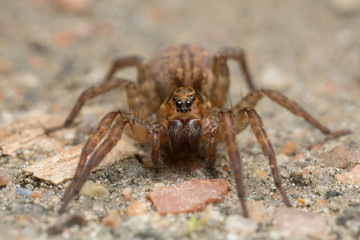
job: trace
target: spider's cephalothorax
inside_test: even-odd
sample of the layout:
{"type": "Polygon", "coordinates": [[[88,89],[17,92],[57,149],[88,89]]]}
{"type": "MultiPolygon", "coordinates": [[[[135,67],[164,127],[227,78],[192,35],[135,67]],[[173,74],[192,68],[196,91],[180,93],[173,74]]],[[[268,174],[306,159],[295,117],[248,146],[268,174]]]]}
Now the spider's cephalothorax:
{"type": "Polygon", "coordinates": [[[242,176],[242,163],[235,136],[249,125],[250,125],[269,163],[275,184],[280,193],[285,204],[290,207],[291,203],[281,184],[281,180],[277,166],[275,153],[263,127],[262,120],[254,109],[258,101],[264,97],[268,97],[298,116],[303,118],[323,133],[332,137],[337,137],[350,132],[345,130],[333,132],[317,121],[297,104],[277,91],[264,89],[256,90],[246,64],[244,53],[241,49],[223,48],[214,54],[196,45],[176,45],[157,54],[150,62],[146,64],[139,56],[130,56],[116,60],[105,79],[101,84],[94,86],[83,92],[63,125],[45,130],[49,133],[70,126],[76,116],[85,102],[89,99],[120,86],[126,90],[130,112],[142,112],[142,118],[120,111],[110,112],[101,120],[98,127],[90,136],[83,149],[73,181],[63,196],[63,203],[59,211],[64,211],[69,202],[78,194],[93,169],[98,165],[117,143],[124,132],[131,137],[140,142],[148,142],[152,148],[152,160],[154,165],[158,165],[160,148],[168,143],[171,152],[175,154],[183,152],[196,153],[201,146],[206,146],[208,153],[208,166],[213,166],[215,161],[217,141],[225,142],[227,151],[235,177],[238,195],[241,203],[243,215],[248,216],[245,200],[245,194],[242,176]],[[227,59],[232,59],[238,62],[251,92],[230,109],[225,109],[229,88],[229,73],[227,65],[227,59]],[[132,66],[138,69],[138,83],[124,79],[112,77],[116,71],[122,68],[132,66]]]}
{"type": "Polygon", "coordinates": [[[204,101],[205,97],[201,93],[190,87],[180,87],[175,90],[160,108],[160,111],[166,113],[165,118],[167,119],[167,123],[164,127],[168,129],[169,146],[172,153],[177,153],[185,151],[187,152],[194,153],[198,151],[199,149],[202,136],[202,126],[201,121],[205,112],[206,112],[204,101]]]}

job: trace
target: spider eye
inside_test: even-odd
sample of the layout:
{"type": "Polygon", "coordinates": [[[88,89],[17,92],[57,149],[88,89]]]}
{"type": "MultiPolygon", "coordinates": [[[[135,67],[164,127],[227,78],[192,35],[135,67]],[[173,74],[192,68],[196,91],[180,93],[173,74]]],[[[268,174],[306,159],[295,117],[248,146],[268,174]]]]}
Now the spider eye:
{"type": "Polygon", "coordinates": [[[189,97],[191,101],[195,101],[195,97],[193,96],[191,96],[189,97]]]}
{"type": "Polygon", "coordinates": [[[177,101],[176,103],[176,107],[179,108],[183,107],[182,106],[182,101],[177,101]]]}
{"type": "Polygon", "coordinates": [[[173,99],[174,102],[178,100],[179,98],[176,96],[174,96],[173,99]]]}
{"type": "Polygon", "coordinates": [[[187,100],[185,103],[187,108],[190,108],[192,103],[190,100],[187,100]]]}

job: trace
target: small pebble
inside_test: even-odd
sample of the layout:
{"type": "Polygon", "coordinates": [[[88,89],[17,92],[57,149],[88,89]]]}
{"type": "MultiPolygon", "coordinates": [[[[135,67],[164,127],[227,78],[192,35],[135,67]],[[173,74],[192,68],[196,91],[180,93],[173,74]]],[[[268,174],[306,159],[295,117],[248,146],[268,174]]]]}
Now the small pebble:
{"type": "Polygon", "coordinates": [[[117,221],[119,220],[120,215],[118,211],[114,209],[112,210],[110,210],[107,215],[103,218],[102,223],[107,226],[111,227],[115,227],[113,226],[117,225],[117,221]]]}
{"type": "Polygon", "coordinates": [[[44,196],[42,191],[32,191],[31,193],[31,197],[34,198],[42,199],[43,197],[44,196]]]}
{"type": "Polygon", "coordinates": [[[321,155],[320,158],[322,161],[327,167],[340,168],[344,169],[348,167],[351,162],[355,161],[353,158],[355,157],[351,149],[343,145],[340,145],[335,147],[331,150],[321,155]]]}
{"type": "Polygon", "coordinates": [[[132,200],[133,199],[132,192],[133,194],[133,189],[129,187],[127,187],[122,190],[122,194],[124,201],[126,201],[127,202],[132,200]]]}
{"type": "Polygon", "coordinates": [[[31,197],[31,195],[32,191],[24,189],[25,188],[19,188],[21,187],[17,188],[16,189],[17,196],[18,195],[25,197],[31,197]]]}
{"type": "Polygon", "coordinates": [[[265,202],[261,201],[250,200],[246,202],[249,212],[249,219],[257,223],[261,223],[267,220],[268,216],[267,211],[264,205],[264,203],[265,202]]]}
{"type": "Polygon", "coordinates": [[[45,190],[44,197],[45,199],[49,199],[56,194],[55,193],[53,190],[47,190],[46,192],[45,190]]]}
{"type": "Polygon", "coordinates": [[[275,214],[273,222],[272,230],[279,231],[285,235],[289,237],[299,238],[308,238],[323,239],[326,235],[326,231],[327,227],[325,219],[321,216],[313,213],[307,212],[294,208],[280,207],[275,214]]]}
{"type": "Polygon", "coordinates": [[[147,210],[146,203],[141,201],[135,201],[131,203],[126,210],[125,214],[128,216],[135,216],[143,214],[147,212],[147,210]]]}
{"type": "Polygon", "coordinates": [[[96,196],[98,197],[103,196],[111,194],[110,193],[105,187],[99,184],[93,182],[89,180],[84,184],[84,185],[80,192],[80,194],[90,196],[96,196]]]}
{"type": "Polygon", "coordinates": [[[283,146],[282,151],[284,154],[288,156],[293,155],[297,147],[297,143],[295,142],[289,142],[287,143],[283,146]]]}
{"type": "Polygon", "coordinates": [[[257,169],[256,168],[255,172],[259,179],[262,180],[266,180],[268,177],[268,175],[266,171],[257,169]]]}
{"type": "Polygon", "coordinates": [[[231,215],[226,218],[225,223],[225,228],[228,233],[228,234],[233,235],[231,234],[240,235],[247,235],[255,232],[257,228],[257,223],[249,219],[243,217],[239,215],[231,215]]]}
{"type": "Polygon", "coordinates": [[[165,184],[163,183],[154,183],[153,190],[154,191],[156,191],[161,190],[165,188],[165,184]]]}
{"type": "Polygon", "coordinates": [[[325,195],[325,199],[329,199],[335,197],[343,195],[339,192],[334,190],[330,190],[328,191],[327,191],[325,195]]]}
{"type": "Polygon", "coordinates": [[[335,179],[339,182],[344,184],[348,184],[359,185],[360,183],[360,164],[358,164],[354,166],[349,172],[345,172],[340,174],[335,175],[335,179]]]}
{"type": "Polygon", "coordinates": [[[152,192],[148,194],[148,198],[153,204],[159,213],[163,215],[171,213],[176,214],[194,212],[203,210],[206,206],[208,204],[221,201],[226,194],[228,193],[229,189],[229,183],[224,179],[203,180],[199,179],[191,179],[189,180],[172,186],[161,190],[152,192]]]}
{"type": "Polygon", "coordinates": [[[9,178],[7,171],[3,168],[0,168],[0,187],[6,186],[9,182],[10,181],[9,178]]]}

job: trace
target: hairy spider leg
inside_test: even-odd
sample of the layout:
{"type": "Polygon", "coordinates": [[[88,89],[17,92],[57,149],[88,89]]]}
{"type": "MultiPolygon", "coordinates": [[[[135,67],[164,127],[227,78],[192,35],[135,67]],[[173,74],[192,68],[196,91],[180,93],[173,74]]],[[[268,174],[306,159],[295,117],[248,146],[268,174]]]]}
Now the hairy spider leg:
{"type": "Polygon", "coordinates": [[[104,81],[111,81],[111,79],[114,75],[115,73],[121,69],[128,67],[136,67],[137,69],[138,78],[138,82],[143,82],[146,78],[146,72],[147,67],[144,61],[141,57],[133,55],[134,56],[129,56],[121,58],[115,59],[112,64],[112,65],[105,78],[104,81]]]}
{"type": "Polygon", "coordinates": [[[224,106],[228,98],[229,85],[230,81],[228,65],[227,64],[227,60],[230,59],[234,60],[238,62],[242,71],[248,86],[251,91],[255,90],[255,86],[252,79],[247,63],[244,50],[237,48],[226,47],[219,50],[214,56],[213,71],[216,77],[216,80],[214,84],[211,96],[211,102],[216,106],[224,106]]]}
{"type": "Polygon", "coordinates": [[[81,189],[85,183],[92,170],[102,161],[107,154],[117,143],[121,137],[122,134],[125,127],[129,122],[121,120],[114,124],[114,125],[110,130],[107,138],[98,146],[96,150],[82,170],[80,175],[74,185],[72,189],[67,196],[63,200],[63,202],[59,210],[60,213],[64,211],[66,207],[73,198],[78,195],[81,189]]]}
{"type": "Polygon", "coordinates": [[[147,127],[142,124],[139,120],[134,118],[132,115],[123,113],[122,111],[110,113],[103,118],[98,127],[99,132],[95,131],[88,140],[81,155],[80,159],[81,159],[72,184],[70,185],[63,198],[63,203],[59,211],[63,213],[66,207],[74,197],[78,195],[91,172],[105,157],[116,145],[121,138],[123,132],[133,132],[133,134],[126,134],[141,142],[151,141],[151,134],[147,127]],[[88,161],[86,163],[87,156],[91,155],[88,161]],[[102,140],[106,135],[106,139],[102,140]]]}
{"type": "Polygon", "coordinates": [[[85,103],[89,100],[101,94],[109,91],[121,86],[126,89],[128,99],[128,103],[130,107],[130,111],[134,109],[139,108],[139,103],[141,102],[140,97],[137,91],[136,83],[125,79],[117,78],[112,78],[111,81],[106,81],[100,84],[91,87],[84,91],[80,96],[74,106],[72,110],[66,119],[63,124],[51,128],[45,129],[45,133],[50,133],[70,126],[78,114],[85,103]]]}
{"type": "Polygon", "coordinates": [[[236,140],[236,134],[233,127],[234,125],[231,111],[224,111],[220,113],[222,131],[226,147],[230,161],[235,176],[235,180],[237,189],[238,197],[241,203],[243,216],[247,218],[249,217],[247,207],[245,201],[245,193],[243,180],[242,161],[236,140]]]}
{"type": "Polygon", "coordinates": [[[118,112],[110,112],[101,120],[97,128],[90,136],[82,150],[77,168],[71,184],[68,187],[62,197],[62,200],[66,199],[74,187],[74,186],[76,182],[79,178],[86,162],[88,155],[92,153],[95,148],[103,138],[104,137],[115,120],[122,113],[118,112]]]}
{"type": "MultiPolygon", "coordinates": [[[[335,138],[341,136],[351,133],[351,131],[347,130],[332,131],[318,121],[308,113],[298,104],[294,101],[285,96],[278,91],[265,89],[257,90],[250,93],[241,100],[238,104],[233,107],[232,112],[236,115],[242,108],[249,107],[254,108],[259,100],[266,96],[270,98],[273,101],[284,107],[295,115],[301,117],[311,124],[311,125],[320,130],[323,134],[327,135],[331,138],[335,138]]],[[[239,132],[247,126],[247,121],[240,115],[238,115],[239,120],[235,122],[236,126],[237,132],[239,132]]]]}

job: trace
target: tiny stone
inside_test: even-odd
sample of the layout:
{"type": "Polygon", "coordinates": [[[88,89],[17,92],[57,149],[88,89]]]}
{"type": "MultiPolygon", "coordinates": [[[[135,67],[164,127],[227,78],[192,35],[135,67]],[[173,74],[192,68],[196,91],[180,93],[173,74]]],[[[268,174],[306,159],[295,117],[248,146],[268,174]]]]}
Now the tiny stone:
{"type": "Polygon", "coordinates": [[[143,214],[147,212],[147,210],[146,203],[141,201],[136,201],[132,203],[131,203],[126,210],[125,214],[129,216],[135,216],[143,214]]]}
{"type": "Polygon", "coordinates": [[[9,182],[10,181],[9,178],[7,171],[3,168],[0,168],[0,187],[6,186],[9,182]]]}
{"type": "Polygon", "coordinates": [[[44,197],[45,199],[49,199],[50,197],[54,196],[55,192],[52,190],[47,190],[46,192],[45,190],[44,197]]]}
{"type": "Polygon", "coordinates": [[[335,175],[335,179],[339,182],[344,184],[348,184],[359,185],[360,183],[360,164],[358,164],[354,166],[349,172],[345,172],[340,174],[335,175]]]}
{"type": "Polygon", "coordinates": [[[352,139],[348,144],[349,149],[350,148],[354,148],[354,149],[358,148],[358,146],[357,142],[353,141],[352,139]]]}
{"type": "Polygon", "coordinates": [[[26,184],[26,186],[25,186],[27,190],[28,190],[32,191],[34,188],[34,186],[30,184],[26,184]]]}
{"type": "Polygon", "coordinates": [[[325,219],[319,215],[313,213],[305,212],[296,208],[280,207],[277,211],[274,217],[272,229],[278,231],[282,232],[285,236],[290,237],[304,238],[308,237],[318,239],[322,239],[326,235],[326,231],[327,227],[325,219]]]}
{"type": "Polygon", "coordinates": [[[356,161],[353,159],[355,156],[351,149],[343,145],[340,145],[335,147],[329,152],[327,152],[321,155],[321,157],[320,157],[322,161],[327,167],[340,168],[344,169],[348,167],[350,163],[356,161]]]}
{"type": "Polygon", "coordinates": [[[266,180],[268,177],[268,175],[266,171],[257,169],[258,170],[255,170],[256,175],[257,175],[260,180],[266,180]]]}
{"type": "Polygon", "coordinates": [[[203,210],[206,206],[208,204],[221,201],[226,194],[228,193],[229,189],[229,183],[224,179],[203,180],[199,179],[190,179],[190,180],[165,188],[161,190],[152,192],[148,194],[148,198],[153,204],[159,213],[163,215],[171,213],[176,214],[194,212],[203,210]]]}
{"type": "Polygon", "coordinates": [[[285,155],[290,156],[288,155],[293,155],[297,147],[297,146],[296,142],[289,142],[287,143],[283,146],[282,151],[285,155]]]}
{"type": "Polygon", "coordinates": [[[127,202],[132,200],[133,199],[132,192],[133,194],[133,189],[129,187],[127,187],[122,190],[122,194],[124,201],[126,201],[127,202]]]}
{"type": "Polygon", "coordinates": [[[257,223],[261,223],[264,222],[267,218],[268,217],[266,208],[265,207],[263,201],[258,201],[250,200],[246,202],[249,212],[249,219],[257,223]]]}
{"type": "Polygon", "coordinates": [[[153,191],[157,191],[161,190],[165,188],[165,184],[163,183],[154,183],[153,190],[153,191]]]}
{"type": "Polygon", "coordinates": [[[107,226],[112,227],[114,227],[116,224],[118,220],[119,222],[119,217],[120,215],[118,211],[114,209],[112,210],[110,210],[107,215],[103,218],[102,223],[107,226]]]}
{"type": "Polygon", "coordinates": [[[249,219],[243,217],[239,215],[231,215],[227,217],[225,221],[225,228],[227,232],[230,232],[227,234],[246,235],[247,235],[255,232],[257,228],[257,223],[249,219]]]}
{"type": "Polygon", "coordinates": [[[31,192],[32,191],[21,188],[16,188],[16,191],[17,195],[20,195],[24,197],[31,197],[31,192]]]}
{"type": "Polygon", "coordinates": [[[98,197],[103,196],[111,194],[110,193],[105,187],[99,184],[93,182],[89,180],[84,184],[84,185],[80,192],[80,194],[90,196],[96,196],[98,197]]]}
{"type": "Polygon", "coordinates": [[[32,191],[31,193],[31,197],[34,198],[42,199],[43,197],[44,196],[42,191],[32,191]]]}
{"type": "Polygon", "coordinates": [[[330,190],[326,192],[325,199],[329,199],[333,197],[336,197],[341,195],[341,193],[334,190],[330,190]]]}

